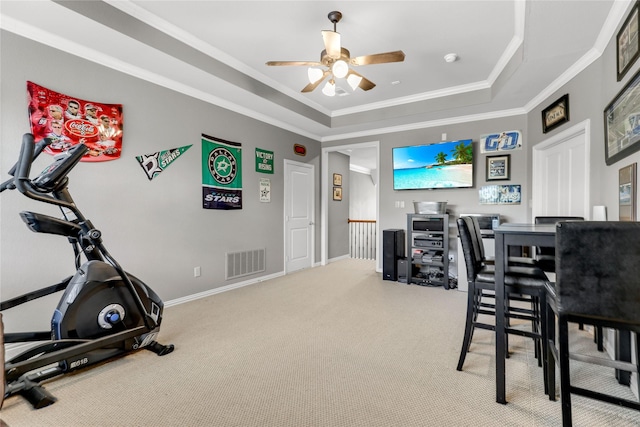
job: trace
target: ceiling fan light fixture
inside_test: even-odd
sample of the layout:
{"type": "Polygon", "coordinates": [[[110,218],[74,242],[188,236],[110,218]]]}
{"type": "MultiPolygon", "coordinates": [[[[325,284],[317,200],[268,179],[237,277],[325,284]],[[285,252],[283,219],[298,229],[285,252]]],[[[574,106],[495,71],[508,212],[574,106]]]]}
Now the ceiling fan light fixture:
{"type": "Polygon", "coordinates": [[[362,81],[362,77],[354,74],[352,74],[348,76],[347,81],[350,86],[353,90],[356,90],[361,82],[362,81]]]}
{"type": "Polygon", "coordinates": [[[336,92],[336,88],[335,83],[332,79],[323,87],[322,92],[327,96],[335,96],[336,92]]]}
{"type": "Polygon", "coordinates": [[[335,59],[339,59],[341,55],[341,38],[340,33],[333,31],[326,30],[322,31],[322,35],[326,50],[329,57],[335,59]]]}
{"type": "Polygon", "coordinates": [[[349,70],[348,64],[343,60],[338,60],[333,64],[332,69],[333,75],[337,78],[344,78],[347,74],[349,70]]]}
{"type": "Polygon", "coordinates": [[[316,68],[310,67],[308,70],[308,74],[309,82],[311,83],[315,83],[322,78],[324,74],[323,70],[316,68]]]}

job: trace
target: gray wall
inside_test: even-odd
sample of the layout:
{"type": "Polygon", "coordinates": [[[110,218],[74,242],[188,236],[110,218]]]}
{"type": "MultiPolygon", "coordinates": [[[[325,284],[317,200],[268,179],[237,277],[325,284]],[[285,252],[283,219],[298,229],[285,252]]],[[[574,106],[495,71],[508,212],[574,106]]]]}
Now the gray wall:
{"type": "Polygon", "coordinates": [[[349,210],[349,218],[359,220],[376,220],[376,188],[373,182],[371,175],[354,171],[350,171],[350,187],[349,210]]]}
{"type": "Polygon", "coordinates": [[[328,260],[331,260],[349,255],[349,233],[348,226],[350,195],[349,156],[336,152],[332,152],[328,154],[328,178],[330,182],[326,183],[332,191],[328,192],[327,208],[328,240],[328,260]],[[333,173],[342,174],[342,201],[333,200],[333,173]]]}
{"type": "MultiPolygon", "coordinates": [[[[99,163],[80,163],[70,174],[70,190],[80,208],[103,233],[106,246],[125,268],[147,283],[166,301],[255,278],[251,276],[233,281],[225,281],[225,252],[266,248],[266,276],[282,273],[284,269],[283,220],[283,162],[285,158],[314,164],[316,171],[316,215],[319,222],[320,202],[319,196],[320,146],[317,142],[175,92],[3,31],[0,55],[2,73],[0,135],[1,179],[8,177],[7,172],[17,159],[22,135],[28,131],[26,80],[32,81],[56,91],[82,99],[123,104],[124,120],[123,157],[114,161],[99,163]],[[202,209],[201,192],[202,175],[200,137],[202,133],[242,143],[244,202],[243,210],[228,211],[202,209]],[[134,156],[194,144],[183,156],[152,181],[148,180],[134,156]],[[255,147],[275,151],[275,174],[269,175],[255,172],[255,147]],[[259,178],[271,178],[271,203],[259,203],[259,178]],[[307,146],[307,157],[297,156],[292,152],[295,142],[307,146]],[[194,278],[195,266],[201,266],[202,277],[194,278]]],[[[2,301],[51,284],[73,273],[73,253],[64,237],[30,233],[17,214],[26,209],[59,217],[58,209],[28,200],[16,191],[6,191],[2,193],[0,212],[0,280],[2,301]]],[[[56,302],[44,300],[7,312],[5,318],[8,330],[40,328],[47,329],[56,302]]],[[[51,157],[42,155],[32,169],[34,175],[52,161],[51,157]]],[[[316,258],[320,259],[320,240],[316,239],[316,258]]]]}

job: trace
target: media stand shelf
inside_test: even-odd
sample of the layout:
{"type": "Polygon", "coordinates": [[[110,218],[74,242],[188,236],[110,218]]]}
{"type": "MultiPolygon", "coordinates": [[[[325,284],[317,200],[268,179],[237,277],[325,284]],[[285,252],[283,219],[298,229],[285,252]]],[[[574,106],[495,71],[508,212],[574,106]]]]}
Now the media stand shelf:
{"type": "Polygon", "coordinates": [[[449,267],[449,214],[407,214],[407,240],[408,270],[407,275],[409,283],[427,286],[442,286],[448,289],[449,285],[448,275],[449,267]]]}

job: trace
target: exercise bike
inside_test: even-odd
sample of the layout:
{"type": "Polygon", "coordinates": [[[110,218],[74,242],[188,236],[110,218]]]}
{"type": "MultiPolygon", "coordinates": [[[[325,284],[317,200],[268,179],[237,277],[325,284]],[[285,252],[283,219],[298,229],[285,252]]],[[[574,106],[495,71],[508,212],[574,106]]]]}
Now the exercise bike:
{"type": "Polygon", "coordinates": [[[66,152],[55,157],[54,162],[35,178],[29,179],[31,164],[51,141],[44,139],[35,144],[33,134],[24,134],[19,159],[9,173],[13,177],[0,184],[0,192],[16,189],[28,198],[60,207],[63,219],[27,211],[19,213],[22,219],[33,232],[65,236],[74,249],[76,273],[56,284],[0,303],[0,311],[4,311],[44,296],[64,291],[53,314],[49,331],[4,333],[4,343],[30,343],[34,346],[7,361],[4,368],[6,385],[4,398],[20,393],[37,409],[53,404],[57,400],[40,385],[45,380],[144,348],[163,356],[174,351],[174,345],[162,345],[155,341],[159,331],[164,304],[157,294],[140,280],[125,271],[109,253],[102,242],[101,234],[76,206],[68,190],[69,173],[89,150],[84,144],[78,144],[66,152]],[[81,255],[87,260],[80,265],[81,255]]]}

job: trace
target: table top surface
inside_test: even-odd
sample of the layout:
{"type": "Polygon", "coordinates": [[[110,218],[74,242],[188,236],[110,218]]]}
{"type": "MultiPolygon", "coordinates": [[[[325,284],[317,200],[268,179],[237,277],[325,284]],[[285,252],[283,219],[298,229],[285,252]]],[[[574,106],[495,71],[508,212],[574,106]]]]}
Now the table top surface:
{"type": "Polygon", "coordinates": [[[493,229],[494,233],[526,233],[555,234],[556,230],[556,224],[542,224],[520,223],[504,223],[493,229]]]}

